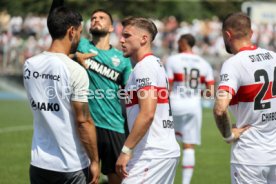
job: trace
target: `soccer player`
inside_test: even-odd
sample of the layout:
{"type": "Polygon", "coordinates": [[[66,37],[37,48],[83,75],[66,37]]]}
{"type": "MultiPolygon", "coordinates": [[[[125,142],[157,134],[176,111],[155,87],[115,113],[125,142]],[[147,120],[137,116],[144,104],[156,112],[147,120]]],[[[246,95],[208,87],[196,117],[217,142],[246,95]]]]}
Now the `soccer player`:
{"type": "Polygon", "coordinates": [[[120,40],[125,57],[130,57],[132,61],[137,63],[129,78],[128,82],[125,89],[129,93],[126,101],[128,125],[130,133],[125,142],[116,164],[116,172],[124,179],[122,184],[144,183],[148,184],[159,183],[173,184],[177,164],[180,153],[179,146],[175,138],[173,120],[171,114],[168,96],[168,84],[166,74],[164,68],[159,59],[152,54],[151,44],[157,33],[157,29],[153,22],[145,18],[140,18],[131,17],[122,21],[123,29],[122,36],[120,40]]]}
{"type": "Polygon", "coordinates": [[[91,23],[90,32],[93,38],[91,41],[82,37],[77,50],[82,53],[91,53],[97,55],[83,63],[82,54],[77,54],[79,61],[86,67],[89,76],[90,84],[89,89],[92,94],[89,99],[90,112],[96,125],[98,145],[99,155],[101,162],[102,169],[101,170],[103,174],[107,175],[110,184],[117,184],[121,183],[121,178],[116,174],[115,165],[124,143],[125,139],[125,128],[124,130],[125,121],[122,112],[118,91],[125,86],[132,69],[131,63],[129,59],[124,57],[123,53],[110,45],[110,35],[114,29],[112,24],[113,22],[112,16],[106,10],[98,9],[93,12],[91,16],[91,23]]]}
{"type": "Polygon", "coordinates": [[[194,146],[201,144],[202,109],[201,104],[201,94],[204,84],[207,90],[204,95],[213,95],[214,83],[213,70],[208,62],[201,57],[193,53],[192,49],[195,44],[195,38],[190,34],[183,34],[178,41],[178,54],[170,56],[167,60],[166,64],[166,68],[169,80],[171,94],[170,95],[172,111],[175,126],[176,134],[183,144],[182,174],[182,184],[189,184],[191,180],[195,164],[195,153],[194,146]]]}
{"type": "Polygon", "coordinates": [[[31,184],[72,183],[79,184],[94,183],[98,183],[99,175],[99,165],[96,141],[96,130],[90,115],[89,111],[87,95],[89,80],[86,72],[80,65],[69,58],[68,54],[75,51],[79,42],[82,29],[81,23],[82,19],[80,14],[65,7],[60,7],[53,10],[48,17],[47,22],[48,29],[53,41],[49,50],[28,59],[24,65],[24,84],[31,107],[34,118],[34,131],[31,154],[30,177],[31,184]]]}
{"type": "Polygon", "coordinates": [[[276,73],[276,53],[265,49],[259,48],[252,44],[251,39],[253,33],[251,29],[251,22],[249,17],[242,13],[234,13],[227,16],[223,22],[222,30],[226,51],[234,55],[224,62],[221,71],[220,82],[214,108],[214,114],[217,126],[224,139],[228,143],[232,143],[231,156],[231,174],[232,184],[241,183],[252,183],[269,184],[276,183],[276,110],[276,85],[275,81],[276,73]],[[236,127],[232,128],[227,109],[229,105],[236,119],[236,127]]]}

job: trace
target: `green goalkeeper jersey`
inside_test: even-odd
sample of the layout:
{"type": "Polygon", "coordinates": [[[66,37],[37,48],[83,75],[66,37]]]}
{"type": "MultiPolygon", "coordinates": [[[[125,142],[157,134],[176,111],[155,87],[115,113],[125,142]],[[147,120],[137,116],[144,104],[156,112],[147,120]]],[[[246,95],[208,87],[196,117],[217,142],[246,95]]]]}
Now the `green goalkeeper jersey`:
{"type": "Polygon", "coordinates": [[[97,53],[97,55],[86,61],[89,67],[87,70],[90,82],[89,89],[89,102],[90,112],[96,126],[102,128],[107,129],[121,133],[124,133],[124,119],[122,115],[122,110],[118,91],[120,88],[120,86],[125,86],[132,69],[131,63],[129,59],[123,56],[122,52],[112,47],[108,50],[101,50],[95,47],[95,45],[90,41],[84,38],[81,38],[78,48],[78,51],[84,53],[97,53]]]}

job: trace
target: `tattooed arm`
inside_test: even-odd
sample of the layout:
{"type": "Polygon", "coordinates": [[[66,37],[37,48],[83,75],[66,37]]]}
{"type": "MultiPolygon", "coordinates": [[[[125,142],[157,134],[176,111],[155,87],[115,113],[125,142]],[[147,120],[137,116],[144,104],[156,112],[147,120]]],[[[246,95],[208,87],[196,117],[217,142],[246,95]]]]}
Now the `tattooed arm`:
{"type": "Polygon", "coordinates": [[[87,102],[81,102],[73,101],[72,104],[76,117],[76,127],[81,141],[84,146],[89,157],[91,162],[90,169],[93,178],[92,179],[92,183],[97,183],[99,179],[100,174],[99,169],[99,163],[97,145],[96,132],[95,128],[94,123],[90,115],[88,104],[87,102]]]}
{"type": "Polygon", "coordinates": [[[229,93],[225,91],[220,90],[215,101],[215,103],[213,111],[216,123],[217,126],[224,139],[227,143],[231,143],[239,139],[240,135],[246,130],[250,127],[248,126],[247,126],[240,128],[231,128],[232,126],[229,115],[228,110],[227,111],[230,102],[232,98],[232,95],[229,93]]]}

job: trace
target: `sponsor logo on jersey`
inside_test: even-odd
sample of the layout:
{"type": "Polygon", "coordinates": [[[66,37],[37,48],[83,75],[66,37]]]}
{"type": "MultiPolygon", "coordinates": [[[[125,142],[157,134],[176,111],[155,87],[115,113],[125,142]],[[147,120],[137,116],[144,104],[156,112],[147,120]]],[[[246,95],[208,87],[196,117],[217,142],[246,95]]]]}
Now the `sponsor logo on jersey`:
{"type": "Polygon", "coordinates": [[[121,62],[119,58],[116,56],[115,56],[111,58],[112,62],[113,65],[117,67],[118,66],[119,66],[121,62]]]}
{"type": "Polygon", "coordinates": [[[228,81],[229,79],[228,74],[223,74],[221,75],[220,76],[220,80],[223,81],[228,81]]]}
{"type": "Polygon", "coordinates": [[[25,68],[24,75],[24,79],[30,79],[31,71],[27,68],[26,70],[25,68]]]}
{"type": "Polygon", "coordinates": [[[32,77],[36,79],[40,78],[42,79],[53,80],[60,81],[60,75],[47,74],[43,73],[42,74],[36,71],[32,72],[28,69],[25,69],[24,74],[24,79],[30,79],[30,77],[32,77]]]}
{"type": "Polygon", "coordinates": [[[140,78],[136,79],[136,83],[138,84],[138,88],[140,88],[146,86],[151,86],[152,82],[150,82],[150,78],[143,78],[139,79],[140,78]]]}
{"type": "Polygon", "coordinates": [[[58,103],[53,103],[39,102],[35,102],[32,98],[30,101],[32,109],[36,111],[36,110],[43,111],[59,111],[60,109],[60,107],[58,103]]]}
{"type": "Polygon", "coordinates": [[[97,60],[89,59],[86,61],[89,67],[89,69],[105,77],[106,78],[107,78],[117,83],[120,83],[121,77],[119,72],[113,69],[112,69],[105,65],[96,61],[97,60]]]}

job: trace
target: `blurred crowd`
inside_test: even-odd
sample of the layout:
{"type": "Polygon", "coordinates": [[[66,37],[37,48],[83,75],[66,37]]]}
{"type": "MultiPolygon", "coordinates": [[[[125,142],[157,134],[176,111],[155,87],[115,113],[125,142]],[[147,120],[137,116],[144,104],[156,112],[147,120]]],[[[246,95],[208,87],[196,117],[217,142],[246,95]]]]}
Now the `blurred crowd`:
{"type": "MultiPolygon", "coordinates": [[[[47,26],[47,16],[35,16],[30,14],[25,17],[17,16],[12,17],[6,12],[0,12],[0,73],[16,73],[21,72],[21,66],[26,59],[48,48],[51,42],[51,38],[48,33],[47,26]]],[[[196,37],[197,43],[194,49],[194,52],[206,58],[206,60],[210,62],[216,71],[219,70],[222,61],[229,56],[225,51],[223,40],[221,34],[221,22],[216,16],[211,19],[201,20],[195,19],[191,22],[182,21],[178,21],[174,16],[170,16],[161,20],[153,20],[157,26],[159,32],[154,42],[154,53],[165,61],[168,56],[177,52],[177,41],[181,34],[191,33],[196,37]]],[[[257,45],[261,47],[276,51],[276,24],[255,24],[253,21],[253,42],[257,45]]],[[[119,19],[114,19],[114,26],[115,30],[112,36],[111,41],[113,46],[120,48],[119,40],[122,30],[122,26],[119,19]]],[[[86,20],[84,23],[84,27],[83,36],[89,37],[90,20],[86,20]]]]}

